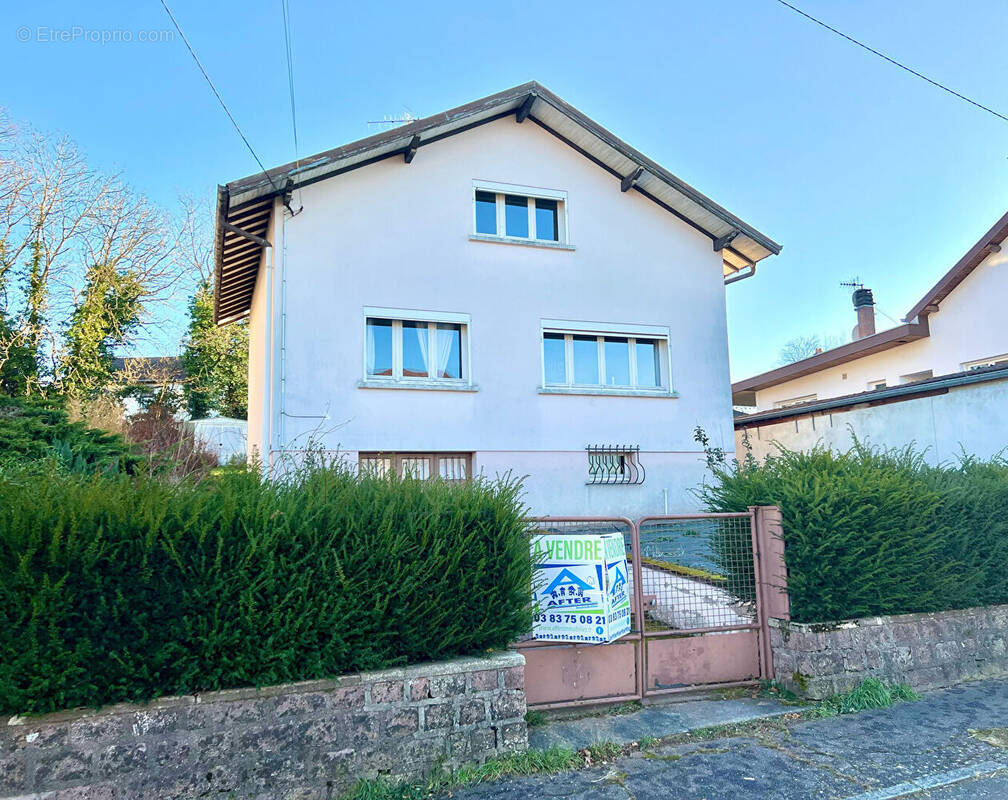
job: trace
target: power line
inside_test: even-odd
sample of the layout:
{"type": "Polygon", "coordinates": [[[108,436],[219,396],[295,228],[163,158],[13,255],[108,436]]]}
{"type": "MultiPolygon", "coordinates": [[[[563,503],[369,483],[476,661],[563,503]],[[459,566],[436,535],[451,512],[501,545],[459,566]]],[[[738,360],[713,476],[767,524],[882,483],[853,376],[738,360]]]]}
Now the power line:
{"type": "Polygon", "coordinates": [[[299,150],[296,117],[295,90],[290,10],[288,0],[281,0],[281,9],[283,18],[288,78],[289,94],[291,114],[295,162],[295,169],[299,169],[299,150]]]}
{"type": "Polygon", "coordinates": [[[281,191],[271,177],[232,114],[200,61],[196,53],[186,37],[168,6],[165,0],[160,0],[162,5],[205,79],[236,130],[276,193],[281,191]]]}
{"type": "Polygon", "coordinates": [[[954,96],[1007,122],[1008,117],[998,112],[907,66],[842,32],[784,0],[777,0],[777,2],[822,27],[877,56],[905,71],[954,96]]]}

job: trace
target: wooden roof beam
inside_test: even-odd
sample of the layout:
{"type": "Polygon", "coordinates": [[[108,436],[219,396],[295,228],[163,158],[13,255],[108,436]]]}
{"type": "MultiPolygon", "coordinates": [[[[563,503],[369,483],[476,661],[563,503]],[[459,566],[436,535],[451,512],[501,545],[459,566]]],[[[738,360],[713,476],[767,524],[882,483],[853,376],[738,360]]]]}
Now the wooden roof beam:
{"type": "Polygon", "coordinates": [[[644,173],[644,167],[637,167],[633,172],[621,179],[621,192],[626,192],[635,187],[644,173]]]}
{"type": "Polygon", "coordinates": [[[726,248],[729,245],[740,235],[741,231],[737,228],[731,230],[726,234],[713,240],[713,249],[715,252],[719,252],[726,248]]]}
{"type": "Polygon", "coordinates": [[[264,238],[251,233],[240,228],[226,221],[223,224],[223,228],[227,231],[250,240],[263,247],[272,247],[269,241],[264,238]]]}
{"type": "Polygon", "coordinates": [[[414,158],[420,145],[420,137],[418,134],[413,136],[403,153],[405,163],[410,164],[414,158]]]}
{"type": "Polygon", "coordinates": [[[527,119],[531,112],[532,107],[536,99],[536,95],[530,92],[522,103],[517,109],[515,118],[517,123],[522,123],[527,119]]]}

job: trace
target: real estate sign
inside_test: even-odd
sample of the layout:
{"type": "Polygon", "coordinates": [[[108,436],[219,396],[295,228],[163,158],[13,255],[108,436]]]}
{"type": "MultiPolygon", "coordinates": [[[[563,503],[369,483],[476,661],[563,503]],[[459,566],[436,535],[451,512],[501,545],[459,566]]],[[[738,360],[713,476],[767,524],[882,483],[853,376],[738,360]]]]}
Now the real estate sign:
{"type": "Polygon", "coordinates": [[[606,534],[544,534],[533,537],[531,546],[535,571],[533,579],[533,599],[538,609],[533,626],[533,638],[539,640],[590,643],[607,643],[629,632],[631,613],[624,537],[618,533],[606,534]]]}

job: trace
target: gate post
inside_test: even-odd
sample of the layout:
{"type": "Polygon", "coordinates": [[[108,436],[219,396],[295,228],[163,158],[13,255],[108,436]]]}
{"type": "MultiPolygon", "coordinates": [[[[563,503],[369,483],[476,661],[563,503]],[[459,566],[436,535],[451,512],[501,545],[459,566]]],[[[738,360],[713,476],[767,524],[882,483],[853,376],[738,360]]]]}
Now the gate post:
{"type": "Polygon", "coordinates": [[[757,539],[761,581],[764,585],[764,593],[766,617],[786,620],[790,619],[790,610],[787,569],[784,558],[785,548],[783,537],[782,516],[779,506],[756,506],[757,539]]]}

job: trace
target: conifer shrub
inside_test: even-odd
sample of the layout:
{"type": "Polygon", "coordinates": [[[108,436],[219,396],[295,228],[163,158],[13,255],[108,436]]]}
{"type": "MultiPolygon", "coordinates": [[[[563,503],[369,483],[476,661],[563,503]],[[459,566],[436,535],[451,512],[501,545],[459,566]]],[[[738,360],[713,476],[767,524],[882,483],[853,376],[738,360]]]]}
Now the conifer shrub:
{"type": "Polygon", "coordinates": [[[121,435],[90,427],[82,421],[71,422],[62,401],[55,399],[12,397],[0,395],[0,463],[52,459],[66,468],[79,471],[110,470],[134,471],[142,460],[121,435]]]}
{"type": "Polygon", "coordinates": [[[148,475],[78,474],[55,469],[0,470],[0,712],[38,712],[123,701],[144,701],[155,696],[331,677],[344,673],[483,652],[505,646],[530,629],[531,564],[519,483],[507,479],[457,484],[359,477],[333,465],[305,470],[281,482],[264,481],[253,471],[228,471],[197,482],[170,483],[148,475]]]}
{"type": "Polygon", "coordinates": [[[998,459],[986,463],[965,457],[956,465],[930,466],[915,448],[885,451],[857,442],[849,452],[838,453],[821,446],[801,452],[784,449],[760,463],[751,458],[728,462],[714,455],[707,460],[713,477],[697,493],[709,511],[738,512],[755,505],[776,505],[781,508],[792,619],[802,622],[823,622],[869,616],[945,610],[1008,602],[1008,463],[998,459]]]}

